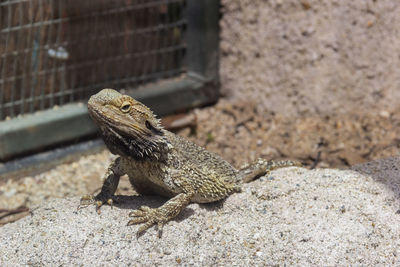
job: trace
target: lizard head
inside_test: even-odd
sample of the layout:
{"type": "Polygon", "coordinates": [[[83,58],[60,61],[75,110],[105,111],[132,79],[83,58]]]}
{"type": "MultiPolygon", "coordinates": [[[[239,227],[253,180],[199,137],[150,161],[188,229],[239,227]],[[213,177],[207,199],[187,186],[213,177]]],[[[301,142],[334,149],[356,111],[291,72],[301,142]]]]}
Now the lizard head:
{"type": "Polygon", "coordinates": [[[112,89],[104,89],[92,96],[88,102],[88,109],[91,116],[99,127],[104,141],[111,152],[118,155],[132,157],[138,160],[153,159],[159,159],[162,155],[163,150],[167,148],[167,143],[164,137],[164,131],[158,120],[149,108],[127,95],[123,95],[112,89]]]}

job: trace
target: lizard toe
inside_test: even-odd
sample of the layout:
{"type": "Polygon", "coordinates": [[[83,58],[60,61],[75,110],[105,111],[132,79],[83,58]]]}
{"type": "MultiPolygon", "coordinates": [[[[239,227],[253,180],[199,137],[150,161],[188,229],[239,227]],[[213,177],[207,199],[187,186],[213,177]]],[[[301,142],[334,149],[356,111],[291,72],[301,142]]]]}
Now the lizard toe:
{"type": "Polygon", "coordinates": [[[95,205],[97,214],[100,214],[100,208],[106,203],[113,207],[114,200],[110,197],[103,197],[99,195],[95,196],[91,195],[85,195],[81,197],[80,202],[77,209],[79,210],[87,207],[93,205],[95,205]]]}
{"type": "Polygon", "coordinates": [[[147,219],[144,217],[137,217],[135,218],[134,218],[128,221],[127,226],[138,224],[142,223],[147,222],[147,219]]]}
{"type": "Polygon", "coordinates": [[[85,208],[95,203],[95,200],[93,195],[85,195],[81,197],[80,202],[77,209],[79,210],[83,208],[85,208]]]}
{"type": "Polygon", "coordinates": [[[134,217],[128,222],[127,226],[138,224],[144,224],[139,227],[137,234],[138,236],[145,232],[145,231],[151,227],[156,224],[158,225],[159,236],[161,236],[161,233],[163,226],[167,220],[161,215],[159,208],[150,208],[146,206],[144,206],[140,207],[140,208],[129,213],[129,217],[134,217]]]}
{"type": "Polygon", "coordinates": [[[146,213],[140,210],[136,210],[134,211],[133,211],[129,213],[129,217],[144,217],[146,213]]]}

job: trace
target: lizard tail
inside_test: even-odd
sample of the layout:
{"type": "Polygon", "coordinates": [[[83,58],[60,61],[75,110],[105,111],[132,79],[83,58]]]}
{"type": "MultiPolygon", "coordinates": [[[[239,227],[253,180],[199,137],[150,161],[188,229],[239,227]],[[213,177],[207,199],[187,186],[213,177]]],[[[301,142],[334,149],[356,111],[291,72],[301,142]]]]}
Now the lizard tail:
{"type": "Polygon", "coordinates": [[[259,157],[254,163],[239,170],[238,175],[238,182],[241,183],[246,183],[250,182],[255,179],[270,172],[271,171],[280,168],[282,168],[294,166],[302,166],[302,164],[298,162],[290,160],[274,161],[272,160],[268,161],[264,159],[260,158],[259,157]]]}

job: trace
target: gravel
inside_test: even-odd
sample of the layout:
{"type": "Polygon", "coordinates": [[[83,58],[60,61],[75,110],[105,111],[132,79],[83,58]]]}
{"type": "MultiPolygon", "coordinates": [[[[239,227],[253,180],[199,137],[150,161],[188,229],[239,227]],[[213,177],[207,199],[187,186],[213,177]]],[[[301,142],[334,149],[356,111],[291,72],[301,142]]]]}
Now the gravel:
{"type": "Polygon", "coordinates": [[[23,205],[34,206],[50,198],[59,198],[82,195],[92,191],[101,186],[101,179],[111,161],[112,156],[108,151],[104,150],[103,152],[87,156],[82,156],[79,160],[72,163],[62,164],[53,169],[34,176],[29,176],[16,180],[9,179],[4,183],[0,185],[0,207],[11,208],[23,205]]]}
{"type": "MultiPolygon", "coordinates": [[[[129,211],[145,204],[156,208],[166,200],[158,197],[121,197],[122,201],[116,208],[104,207],[100,216],[95,212],[93,207],[77,210],[78,198],[57,199],[49,201],[33,210],[32,215],[0,228],[0,265],[82,265],[86,266],[131,265],[251,265],[366,265],[386,265],[399,264],[398,254],[400,246],[400,230],[397,198],[392,190],[383,183],[375,181],[373,176],[362,175],[358,172],[349,170],[322,169],[310,170],[292,167],[275,171],[268,176],[243,186],[243,192],[232,195],[226,201],[210,204],[190,204],[177,218],[166,225],[161,240],[157,236],[156,228],[152,228],[137,239],[135,234],[137,226],[126,227],[129,211]]],[[[399,178],[398,172],[391,172],[393,179],[399,178]]],[[[393,167],[400,167],[398,159],[393,167]]]]}

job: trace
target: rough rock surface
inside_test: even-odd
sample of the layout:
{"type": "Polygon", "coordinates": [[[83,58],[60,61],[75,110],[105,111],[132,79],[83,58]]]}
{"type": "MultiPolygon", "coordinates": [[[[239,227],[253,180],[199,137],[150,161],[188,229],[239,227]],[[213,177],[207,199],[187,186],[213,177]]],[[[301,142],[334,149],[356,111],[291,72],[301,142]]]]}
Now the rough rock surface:
{"type": "MultiPolygon", "coordinates": [[[[159,206],[166,200],[156,197],[121,197],[119,206],[112,208],[104,207],[101,214],[97,215],[92,207],[77,211],[78,198],[52,200],[33,210],[32,215],[0,228],[0,266],[17,264],[42,265],[162,265],[166,266],[182,264],[211,265],[287,264],[292,265],[384,265],[399,264],[400,234],[398,193],[399,188],[396,184],[389,186],[380,179],[379,168],[373,168],[369,165],[355,168],[370,174],[364,175],[357,171],[351,170],[288,168],[275,171],[268,176],[243,186],[243,192],[232,195],[226,201],[212,204],[190,204],[179,217],[165,226],[163,235],[160,240],[154,227],[137,239],[135,234],[137,226],[127,227],[128,210],[144,205],[159,206]]],[[[388,163],[372,165],[389,167],[391,171],[383,170],[383,175],[392,175],[391,181],[400,178],[396,169],[400,167],[400,161],[392,158],[388,163]]]]}
{"type": "Polygon", "coordinates": [[[371,111],[386,109],[391,112],[398,109],[400,75],[398,71],[400,64],[398,49],[400,45],[400,15],[400,2],[387,0],[380,1],[370,0],[339,1],[297,0],[243,0],[237,1],[223,0],[221,28],[221,84],[226,95],[233,95],[237,98],[252,99],[258,103],[257,108],[261,110],[270,110],[287,114],[331,112],[351,112],[355,109],[371,111]]]}

